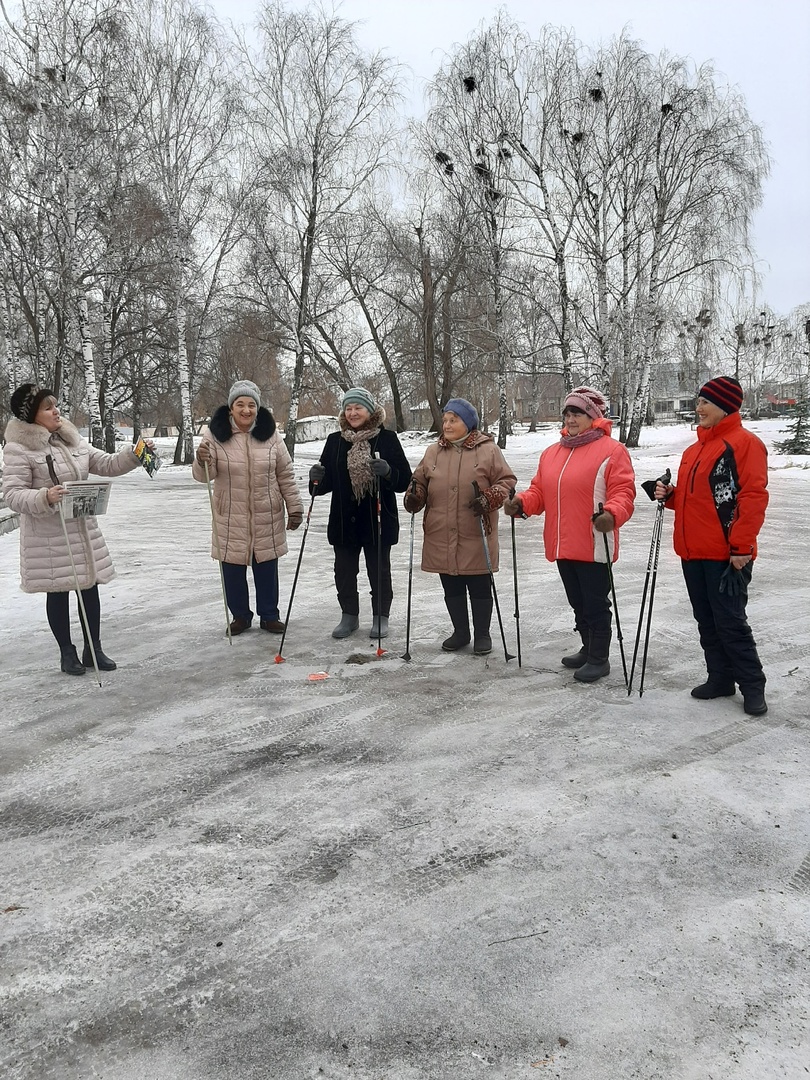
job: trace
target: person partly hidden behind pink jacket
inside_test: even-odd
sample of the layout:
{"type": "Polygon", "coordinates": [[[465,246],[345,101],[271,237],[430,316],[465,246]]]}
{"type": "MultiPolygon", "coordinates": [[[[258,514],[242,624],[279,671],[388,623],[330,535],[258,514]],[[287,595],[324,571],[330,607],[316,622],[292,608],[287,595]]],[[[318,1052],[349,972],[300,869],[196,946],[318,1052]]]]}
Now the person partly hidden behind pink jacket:
{"type": "Polygon", "coordinates": [[[633,514],[635,494],[634,470],[627,448],[611,437],[611,423],[605,416],[608,406],[602,394],[587,386],[574,389],[565,399],[563,410],[564,427],[559,442],[544,450],[529,489],[504,502],[504,511],[510,516],[546,514],[543,534],[546,559],[556,562],[582,644],[579,652],[562,657],[563,666],[574,669],[574,678],[582,682],[594,682],[610,673],[609,654],[611,635],[610,575],[604,538],[606,534],[612,563],[617,560],[619,551],[619,529],[633,514]]]}

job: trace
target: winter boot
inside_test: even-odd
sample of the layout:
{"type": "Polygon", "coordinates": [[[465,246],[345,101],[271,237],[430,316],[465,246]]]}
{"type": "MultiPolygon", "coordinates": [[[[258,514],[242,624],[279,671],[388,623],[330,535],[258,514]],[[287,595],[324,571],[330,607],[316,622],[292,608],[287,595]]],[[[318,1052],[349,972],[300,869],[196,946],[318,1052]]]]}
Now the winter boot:
{"type": "Polygon", "coordinates": [[[708,700],[717,698],[734,696],[736,692],[734,681],[728,681],[710,676],[705,683],[695,687],[691,691],[691,697],[701,700],[708,700]]]}
{"type": "Polygon", "coordinates": [[[474,638],[473,650],[476,655],[488,655],[492,650],[492,640],[490,634],[490,627],[493,605],[492,597],[484,599],[473,599],[471,602],[473,618],[474,638]]]}
{"type": "Polygon", "coordinates": [[[374,639],[387,637],[389,632],[389,616],[380,616],[374,615],[371,629],[369,633],[369,637],[374,639]]]}
{"type": "Polygon", "coordinates": [[[332,632],[332,637],[336,639],[343,639],[349,636],[359,628],[359,615],[343,612],[340,623],[335,628],[332,632]]]}
{"type": "Polygon", "coordinates": [[[588,656],[588,646],[589,636],[587,631],[579,631],[582,642],[582,646],[579,652],[562,657],[561,662],[564,667],[571,669],[577,669],[582,667],[586,664],[588,656]]]}
{"type": "Polygon", "coordinates": [[[610,674],[609,653],[611,634],[595,634],[591,633],[586,663],[574,671],[574,678],[579,681],[589,683],[594,682],[610,674]]]}
{"type": "Polygon", "coordinates": [[[459,596],[445,596],[445,602],[454,629],[452,635],[442,642],[442,650],[451,652],[457,651],[470,643],[471,639],[466,594],[459,596]]]}
{"type": "Polygon", "coordinates": [[[744,702],[744,710],[746,714],[755,716],[764,715],[769,710],[762,689],[752,689],[743,692],[744,702]]]}
{"type": "Polygon", "coordinates": [[[72,645],[60,647],[61,661],[61,671],[71,675],[85,675],[85,668],[79,661],[76,646],[72,645]]]}
{"type": "MultiPolygon", "coordinates": [[[[111,671],[116,670],[117,666],[113,660],[104,654],[100,641],[94,641],[93,644],[96,657],[96,661],[99,671],[111,671]]],[[[91,651],[89,645],[85,644],[82,657],[82,663],[85,668],[93,668],[93,661],[91,651]]]]}

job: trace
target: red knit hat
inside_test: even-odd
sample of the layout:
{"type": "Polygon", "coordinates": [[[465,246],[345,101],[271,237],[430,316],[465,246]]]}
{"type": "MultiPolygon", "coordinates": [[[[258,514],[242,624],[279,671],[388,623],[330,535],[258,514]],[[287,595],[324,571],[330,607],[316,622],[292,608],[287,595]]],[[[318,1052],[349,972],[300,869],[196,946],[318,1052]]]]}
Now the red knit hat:
{"type": "Polygon", "coordinates": [[[736,379],[729,377],[717,377],[704,384],[698,392],[698,396],[709,401],[728,414],[739,411],[743,401],[743,391],[740,384],[736,379]]]}
{"type": "Polygon", "coordinates": [[[605,398],[598,390],[585,386],[574,389],[566,398],[563,407],[563,412],[570,406],[581,410],[593,419],[598,419],[604,417],[607,411],[607,403],[605,398]]]}

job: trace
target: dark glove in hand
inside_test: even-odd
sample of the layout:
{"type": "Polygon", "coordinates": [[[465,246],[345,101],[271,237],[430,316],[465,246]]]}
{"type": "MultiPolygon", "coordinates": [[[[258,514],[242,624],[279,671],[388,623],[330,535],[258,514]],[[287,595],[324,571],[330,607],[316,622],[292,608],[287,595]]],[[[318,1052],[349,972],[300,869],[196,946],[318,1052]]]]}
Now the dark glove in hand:
{"type": "Polygon", "coordinates": [[[405,495],[403,501],[403,505],[406,511],[410,513],[415,513],[422,509],[422,502],[418,494],[409,490],[405,495]]]}
{"type": "Polygon", "coordinates": [[[742,594],[744,588],[742,579],[740,573],[729,563],[721,576],[719,584],[719,592],[725,592],[728,596],[733,597],[742,594]]]}
{"type": "Polygon", "coordinates": [[[475,516],[482,516],[491,512],[491,507],[486,497],[482,494],[471,501],[468,505],[473,512],[475,516]]]}
{"type": "Polygon", "coordinates": [[[610,533],[615,527],[615,520],[613,516],[609,511],[604,510],[594,515],[592,520],[596,530],[601,533],[610,533]]]}
{"type": "Polygon", "coordinates": [[[310,468],[309,477],[310,482],[314,484],[323,480],[326,474],[326,469],[322,464],[316,463],[310,468]]]}
{"type": "Polygon", "coordinates": [[[289,515],[288,522],[288,528],[290,531],[294,531],[298,529],[302,523],[303,519],[303,515],[299,513],[294,513],[289,515]]]}
{"type": "Polygon", "coordinates": [[[518,495],[505,500],[503,504],[503,509],[506,515],[510,517],[520,517],[523,513],[523,505],[518,495]]]}
{"type": "Polygon", "coordinates": [[[371,462],[371,472],[377,477],[384,479],[390,475],[391,471],[390,465],[385,459],[379,458],[374,458],[371,462]]]}

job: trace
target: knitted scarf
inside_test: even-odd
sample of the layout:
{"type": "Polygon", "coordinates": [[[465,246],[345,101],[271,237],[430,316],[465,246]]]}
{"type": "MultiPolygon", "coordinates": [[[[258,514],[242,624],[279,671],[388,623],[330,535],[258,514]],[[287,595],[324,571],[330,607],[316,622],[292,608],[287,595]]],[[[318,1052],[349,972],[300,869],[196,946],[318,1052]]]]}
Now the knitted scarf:
{"type": "Polygon", "coordinates": [[[340,416],[341,437],[350,443],[347,459],[347,465],[353,496],[358,503],[374,489],[374,476],[371,469],[371,458],[370,441],[378,435],[385,415],[382,409],[378,407],[363,427],[355,430],[349,426],[344,416],[340,416]]]}

